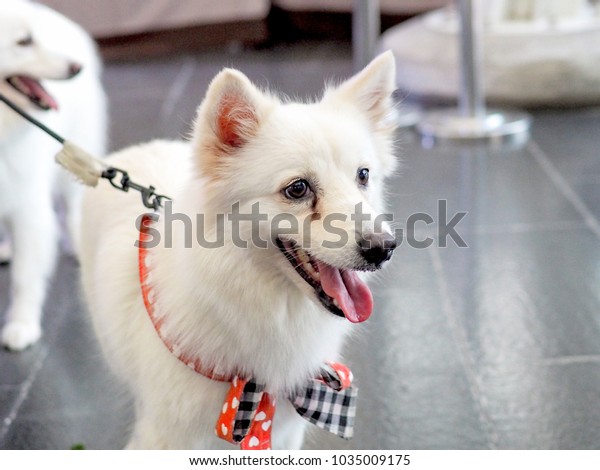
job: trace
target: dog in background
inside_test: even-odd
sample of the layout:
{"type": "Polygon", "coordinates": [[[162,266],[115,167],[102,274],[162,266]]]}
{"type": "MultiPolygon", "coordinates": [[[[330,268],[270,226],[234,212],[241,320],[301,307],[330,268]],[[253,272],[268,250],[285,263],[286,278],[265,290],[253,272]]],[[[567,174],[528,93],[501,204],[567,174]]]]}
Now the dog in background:
{"type": "MultiPolygon", "coordinates": [[[[41,335],[41,317],[49,280],[56,261],[59,231],[53,205],[57,197],[62,198],[66,211],[66,223],[72,244],[77,252],[79,238],[81,187],[54,162],[54,156],[61,146],[0,102],[0,224],[8,234],[12,252],[7,254],[7,240],[1,241],[3,257],[11,260],[11,298],[1,337],[2,344],[10,350],[21,350],[37,341],[41,335]]],[[[98,155],[105,155],[106,129],[106,99],[100,82],[101,66],[94,42],[83,29],[62,15],[42,5],[23,0],[1,0],[0,5],[0,92],[57,132],[98,155]]]]}

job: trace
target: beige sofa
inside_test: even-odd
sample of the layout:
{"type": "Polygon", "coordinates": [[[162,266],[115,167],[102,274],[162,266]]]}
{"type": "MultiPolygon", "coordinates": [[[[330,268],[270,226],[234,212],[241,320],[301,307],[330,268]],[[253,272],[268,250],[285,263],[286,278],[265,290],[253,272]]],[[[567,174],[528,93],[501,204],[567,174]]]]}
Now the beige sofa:
{"type": "Polygon", "coordinates": [[[98,38],[121,36],[196,26],[247,21],[264,20],[267,16],[271,7],[271,0],[103,0],[99,1],[63,0],[41,0],[41,2],[65,14],[80,24],[94,36],[98,38]]]}
{"type": "MultiPolygon", "coordinates": [[[[351,12],[355,0],[273,0],[272,4],[284,10],[293,11],[318,11],[341,12],[351,12]]],[[[452,0],[379,0],[380,8],[382,13],[388,15],[396,15],[400,16],[416,14],[446,5],[452,0]]],[[[372,0],[362,0],[366,2],[372,0]]]]}
{"type": "MultiPolygon", "coordinates": [[[[291,12],[323,11],[330,12],[351,12],[354,0],[105,0],[97,1],[65,0],[39,0],[65,14],[79,23],[97,38],[121,36],[196,26],[257,21],[262,21],[266,19],[272,6],[291,12]]],[[[411,15],[447,4],[449,0],[380,0],[382,13],[392,15],[411,15]]]]}

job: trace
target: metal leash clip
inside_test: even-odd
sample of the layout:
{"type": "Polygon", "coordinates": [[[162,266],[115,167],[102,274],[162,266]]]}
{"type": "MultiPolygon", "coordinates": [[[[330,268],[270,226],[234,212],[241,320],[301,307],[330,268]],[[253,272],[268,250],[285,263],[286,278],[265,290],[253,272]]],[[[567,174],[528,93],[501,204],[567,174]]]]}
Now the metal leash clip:
{"type": "Polygon", "coordinates": [[[126,171],[113,167],[109,167],[102,172],[102,178],[107,179],[113,187],[122,191],[127,192],[131,189],[141,192],[142,201],[145,207],[152,209],[156,211],[161,207],[164,199],[172,199],[164,195],[156,194],[154,186],[145,187],[133,182],[126,171]],[[119,174],[122,176],[118,179],[119,174]]]}

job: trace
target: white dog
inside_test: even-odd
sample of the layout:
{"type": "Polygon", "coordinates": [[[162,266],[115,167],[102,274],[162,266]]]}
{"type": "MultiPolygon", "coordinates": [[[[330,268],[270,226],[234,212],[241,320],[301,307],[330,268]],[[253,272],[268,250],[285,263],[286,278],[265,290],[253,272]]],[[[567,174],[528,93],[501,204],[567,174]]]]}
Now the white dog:
{"type": "MultiPolygon", "coordinates": [[[[231,442],[242,441],[242,448],[268,448],[274,400],[278,399],[272,441],[273,448],[300,448],[306,422],[297,415],[289,400],[316,377],[325,378],[323,365],[338,359],[341,343],[353,324],[367,320],[373,309],[372,293],[361,278],[385,264],[395,246],[389,227],[374,220],[383,210],[383,182],[396,165],[392,149],[394,130],[392,94],[395,82],[393,55],[388,52],[375,59],[366,69],[339,86],[327,89],[321,101],[309,104],[283,102],[272,94],[258,90],[242,73],[227,68],[214,78],[198,111],[191,143],[157,141],[131,148],[110,156],[106,162],[128,171],[134,182],[155,185],[158,192],[173,197],[163,212],[138,221],[144,211],[138,194],[117,192],[106,183],[87,191],[84,197],[81,258],[84,289],[97,335],[110,365],[129,386],[135,398],[137,419],[128,448],[232,448],[219,436],[231,442]],[[141,250],[135,247],[140,227],[145,232],[141,250]]],[[[335,375],[341,383],[350,377],[342,368],[335,375]]]]}
{"type": "MultiPolygon", "coordinates": [[[[0,102],[0,219],[8,230],[12,246],[11,299],[5,325],[2,330],[2,344],[12,350],[21,350],[38,340],[41,334],[40,320],[48,283],[55,263],[59,231],[53,208],[53,196],[62,196],[67,210],[67,223],[72,243],[76,246],[80,215],[80,188],[54,161],[54,156],[60,147],[56,142],[0,102]]],[[[0,5],[0,93],[18,104],[60,134],[99,155],[104,155],[106,134],[106,108],[104,94],[99,80],[100,64],[93,41],[80,27],[61,15],[41,5],[21,0],[1,0],[0,5]]]]}

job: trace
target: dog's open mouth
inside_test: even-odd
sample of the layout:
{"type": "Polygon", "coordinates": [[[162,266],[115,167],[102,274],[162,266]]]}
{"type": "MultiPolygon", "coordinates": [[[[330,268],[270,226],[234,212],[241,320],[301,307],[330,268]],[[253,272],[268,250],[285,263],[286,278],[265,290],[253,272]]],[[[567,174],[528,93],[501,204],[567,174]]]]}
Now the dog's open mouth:
{"type": "Polygon", "coordinates": [[[325,263],[313,257],[306,251],[290,241],[284,241],[278,238],[276,242],[279,248],[297,272],[314,290],[322,305],[333,314],[343,317],[354,323],[359,323],[369,319],[373,309],[373,299],[370,289],[358,276],[357,272],[350,270],[341,270],[325,263]]]}
{"type": "Polygon", "coordinates": [[[7,77],[6,82],[10,85],[17,91],[29,99],[32,104],[43,110],[58,109],[58,105],[56,101],[45,89],[38,80],[27,76],[19,75],[7,77]]]}

